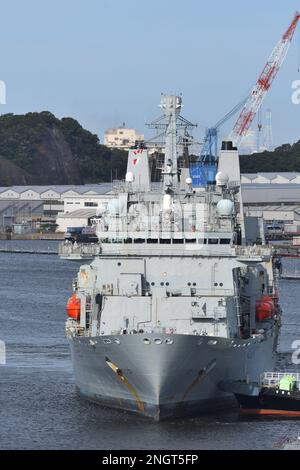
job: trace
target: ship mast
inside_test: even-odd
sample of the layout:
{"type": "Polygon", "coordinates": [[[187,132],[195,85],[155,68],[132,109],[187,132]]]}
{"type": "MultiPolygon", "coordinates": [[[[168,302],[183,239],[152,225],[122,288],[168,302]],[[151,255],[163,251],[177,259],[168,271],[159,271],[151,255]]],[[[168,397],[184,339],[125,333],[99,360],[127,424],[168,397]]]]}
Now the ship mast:
{"type": "Polygon", "coordinates": [[[182,98],[174,95],[162,95],[160,105],[163,111],[166,121],[165,144],[165,148],[164,167],[162,172],[165,192],[174,192],[178,185],[177,153],[177,120],[181,110],[182,98]]]}
{"type": "Polygon", "coordinates": [[[197,126],[180,115],[182,104],[182,100],[181,96],[171,95],[166,95],[162,93],[161,96],[160,107],[164,114],[146,125],[151,129],[156,129],[157,133],[154,137],[144,142],[148,148],[154,148],[164,153],[164,159],[162,163],[160,160],[156,168],[162,170],[163,187],[166,194],[170,194],[175,192],[179,185],[178,174],[179,176],[177,153],[178,147],[182,147],[186,148],[196,142],[193,139],[186,131],[197,126]],[[183,130],[185,136],[181,136],[183,130]]]}

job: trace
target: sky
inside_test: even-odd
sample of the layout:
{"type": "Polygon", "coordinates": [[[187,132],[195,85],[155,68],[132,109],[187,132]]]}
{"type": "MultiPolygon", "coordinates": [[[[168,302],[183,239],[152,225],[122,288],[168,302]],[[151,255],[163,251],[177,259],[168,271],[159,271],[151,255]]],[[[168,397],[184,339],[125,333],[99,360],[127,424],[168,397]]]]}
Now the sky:
{"type": "MultiPolygon", "coordinates": [[[[83,126],[99,136],[102,142],[104,129],[125,124],[147,134],[145,123],[160,115],[158,106],[161,93],[182,93],[184,106],[181,115],[199,124],[197,132],[200,139],[207,127],[213,125],[246,96],[255,82],[273,48],[289,24],[296,10],[300,10],[300,1],[253,0],[249,2],[238,0],[53,0],[49,2],[38,0],[11,0],[1,4],[0,50],[0,79],[6,83],[6,104],[0,105],[0,114],[10,113],[21,114],[29,112],[48,110],[60,118],[67,116],[77,119],[83,126]]],[[[263,105],[263,116],[268,107],[272,110],[274,145],[300,140],[300,106],[292,103],[292,82],[300,79],[298,68],[300,52],[300,24],[287,58],[263,105]]],[[[226,136],[235,123],[231,121],[222,128],[222,134],[226,136]]]]}

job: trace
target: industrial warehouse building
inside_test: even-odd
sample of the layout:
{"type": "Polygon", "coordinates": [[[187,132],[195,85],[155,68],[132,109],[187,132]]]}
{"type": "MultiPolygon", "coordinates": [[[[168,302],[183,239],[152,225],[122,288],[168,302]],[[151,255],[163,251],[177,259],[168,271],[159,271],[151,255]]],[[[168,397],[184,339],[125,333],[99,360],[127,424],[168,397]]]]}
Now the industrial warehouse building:
{"type": "Polygon", "coordinates": [[[95,217],[96,213],[96,209],[79,209],[71,212],[60,214],[57,217],[56,222],[58,226],[57,229],[58,232],[68,232],[69,227],[75,228],[88,226],[91,219],[95,217]]]}
{"type": "Polygon", "coordinates": [[[244,205],[244,210],[247,215],[256,216],[262,216],[266,222],[275,222],[294,223],[300,221],[300,184],[289,184],[269,183],[265,184],[259,183],[256,184],[253,183],[249,184],[242,184],[242,190],[244,205]]]}
{"type": "MultiPolygon", "coordinates": [[[[0,187],[0,229],[14,223],[22,223],[36,219],[52,220],[58,224],[58,231],[66,232],[68,226],[77,227],[87,224],[89,219],[94,216],[97,212],[105,209],[110,199],[114,197],[112,183],[100,183],[75,186],[22,186],[0,187]]],[[[300,173],[260,173],[256,174],[242,174],[242,188],[245,213],[252,216],[263,216],[266,222],[272,221],[290,223],[298,223],[300,219],[300,173]]]]}
{"type": "MultiPolygon", "coordinates": [[[[61,231],[64,231],[64,220],[70,212],[80,211],[88,216],[91,214],[95,215],[97,210],[105,209],[109,201],[113,196],[111,183],[103,183],[75,186],[22,186],[0,187],[0,230],[10,225],[30,222],[38,220],[58,222],[63,224],[61,231]]],[[[82,217],[77,223],[82,223],[82,217]]],[[[85,222],[88,217],[84,217],[85,222]]]]}

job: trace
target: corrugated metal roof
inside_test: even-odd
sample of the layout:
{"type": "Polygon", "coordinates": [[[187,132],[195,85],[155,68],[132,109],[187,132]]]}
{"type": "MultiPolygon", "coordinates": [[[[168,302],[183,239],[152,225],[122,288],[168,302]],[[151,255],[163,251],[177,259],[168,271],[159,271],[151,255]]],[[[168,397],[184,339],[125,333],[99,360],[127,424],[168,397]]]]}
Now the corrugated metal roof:
{"type": "Polygon", "coordinates": [[[245,203],[282,203],[286,204],[290,202],[300,203],[300,184],[267,184],[251,183],[249,184],[243,184],[242,189],[243,199],[245,203]]]}
{"type": "Polygon", "coordinates": [[[300,177],[300,173],[294,172],[260,172],[256,173],[245,173],[241,176],[251,180],[253,180],[252,181],[261,176],[262,177],[267,179],[271,181],[277,178],[277,177],[281,177],[285,178],[290,181],[291,181],[297,177],[300,177]]]}
{"type": "Polygon", "coordinates": [[[96,208],[94,209],[79,209],[70,213],[58,214],[58,218],[66,218],[70,219],[79,218],[85,218],[94,217],[96,214],[96,208]]]}
{"type": "Polygon", "coordinates": [[[289,180],[295,179],[298,175],[299,177],[300,175],[299,173],[291,172],[279,172],[281,173],[276,172],[272,173],[273,172],[259,172],[258,175],[266,178],[272,180],[278,177],[279,176],[285,178],[289,180]]]}
{"type": "MultiPolygon", "coordinates": [[[[283,205],[285,206],[277,205],[254,205],[256,206],[249,207],[249,210],[266,211],[272,211],[291,212],[299,212],[300,214],[300,206],[292,205],[283,205]]],[[[246,205],[246,209],[248,210],[247,203],[246,205]]]]}
{"type": "Polygon", "coordinates": [[[37,193],[41,194],[49,190],[52,190],[60,194],[62,194],[68,191],[73,191],[81,195],[87,193],[85,192],[93,191],[97,194],[104,194],[110,192],[112,189],[112,183],[101,183],[99,184],[73,185],[59,185],[47,186],[49,185],[42,186],[34,185],[22,186],[18,186],[0,187],[0,194],[8,190],[12,190],[19,194],[21,194],[29,190],[37,193]]]}
{"type": "Polygon", "coordinates": [[[9,212],[16,214],[19,212],[29,212],[33,214],[37,212],[42,214],[43,210],[43,201],[19,201],[21,200],[13,201],[1,201],[0,199],[0,213],[9,212]]]}
{"type": "Polygon", "coordinates": [[[245,173],[247,174],[242,174],[241,176],[251,180],[253,180],[257,178],[257,174],[245,173]]]}

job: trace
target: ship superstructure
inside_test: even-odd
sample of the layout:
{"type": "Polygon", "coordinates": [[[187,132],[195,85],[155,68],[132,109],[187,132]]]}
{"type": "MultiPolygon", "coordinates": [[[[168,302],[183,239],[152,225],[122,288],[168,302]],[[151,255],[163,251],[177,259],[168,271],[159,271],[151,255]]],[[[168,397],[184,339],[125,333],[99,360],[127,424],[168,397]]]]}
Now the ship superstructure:
{"type": "Polygon", "coordinates": [[[74,293],[68,304],[69,317],[66,328],[72,352],[76,384],[83,395],[102,404],[135,411],[157,419],[194,412],[215,410],[233,403],[233,394],[224,392],[219,386],[221,382],[233,380],[255,380],[259,374],[274,367],[280,313],[277,296],[271,247],[264,245],[263,231],[258,221],[244,216],[240,185],[239,155],[231,142],[224,142],[219,159],[216,184],[194,190],[188,173],[183,170],[180,178],[177,163],[177,121],[181,108],[181,97],[162,94],[161,103],[165,121],[165,151],[161,183],[154,187],[150,181],[149,158],[147,149],[141,146],[129,150],[126,180],[119,188],[106,210],[97,217],[97,235],[100,241],[99,254],[91,264],[81,266],[74,287],[74,293]]]}

